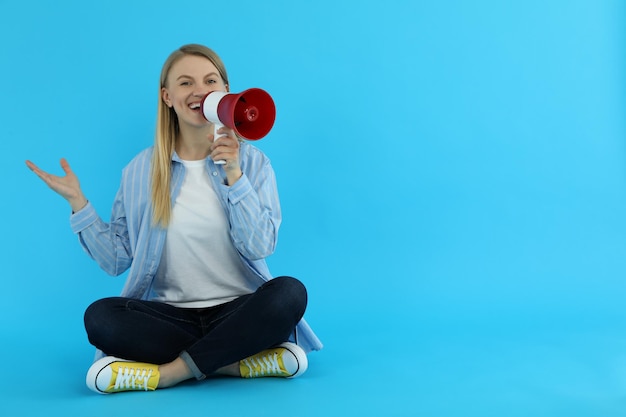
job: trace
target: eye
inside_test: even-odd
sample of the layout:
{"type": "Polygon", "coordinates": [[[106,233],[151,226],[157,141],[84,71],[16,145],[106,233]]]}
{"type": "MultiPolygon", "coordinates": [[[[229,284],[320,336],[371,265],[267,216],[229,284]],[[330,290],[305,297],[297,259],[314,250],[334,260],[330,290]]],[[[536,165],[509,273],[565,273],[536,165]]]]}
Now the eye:
{"type": "Polygon", "coordinates": [[[206,83],[209,84],[215,84],[217,81],[213,79],[207,79],[206,83]]]}
{"type": "Polygon", "coordinates": [[[182,86],[186,86],[191,85],[191,82],[189,81],[183,81],[178,85],[182,86]]]}

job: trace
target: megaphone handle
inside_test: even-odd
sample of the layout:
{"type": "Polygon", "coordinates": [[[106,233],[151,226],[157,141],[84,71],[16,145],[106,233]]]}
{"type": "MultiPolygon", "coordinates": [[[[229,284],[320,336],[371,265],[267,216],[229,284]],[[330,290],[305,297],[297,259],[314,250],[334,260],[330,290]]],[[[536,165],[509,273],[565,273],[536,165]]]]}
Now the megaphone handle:
{"type": "MultiPolygon", "coordinates": [[[[218,130],[224,126],[218,123],[214,123],[214,142],[218,137],[218,130]]],[[[226,164],[226,161],[224,160],[217,160],[213,162],[215,163],[213,164],[221,165],[226,164]]]]}

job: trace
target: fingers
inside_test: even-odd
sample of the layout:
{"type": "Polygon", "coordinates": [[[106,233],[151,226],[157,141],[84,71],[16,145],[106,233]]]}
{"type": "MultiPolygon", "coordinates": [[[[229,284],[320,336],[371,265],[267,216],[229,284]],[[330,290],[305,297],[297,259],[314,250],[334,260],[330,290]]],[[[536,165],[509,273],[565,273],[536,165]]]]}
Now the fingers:
{"type": "Polygon", "coordinates": [[[26,165],[50,188],[68,201],[75,212],[84,207],[87,201],[82,192],[77,178],[71,169],[68,162],[63,157],[60,162],[62,168],[65,173],[65,176],[59,176],[50,174],[42,170],[29,160],[26,161],[26,165]]]}
{"type": "Polygon", "coordinates": [[[25,162],[27,166],[31,171],[38,172],[43,172],[38,166],[31,161],[30,160],[26,160],[25,162]]]}
{"type": "Polygon", "coordinates": [[[233,129],[232,129],[225,127],[221,127],[217,132],[217,133],[214,137],[213,143],[214,142],[215,143],[219,140],[228,139],[237,141],[237,137],[233,129]]]}
{"type": "Polygon", "coordinates": [[[65,158],[61,158],[60,160],[60,164],[63,170],[66,174],[72,174],[72,171],[69,164],[65,158]]]}
{"type": "Polygon", "coordinates": [[[239,146],[230,146],[224,143],[219,143],[212,148],[210,155],[213,160],[219,160],[234,161],[238,160],[239,156],[239,146]]]}
{"type": "Polygon", "coordinates": [[[48,174],[42,170],[36,165],[32,162],[28,160],[25,160],[26,164],[28,168],[32,171],[38,176],[45,181],[48,174]]]}
{"type": "MultiPolygon", "coordinates": [[[[35,164],[29,160],[26,160],[26,166],[30,169],[51,188],[57,191],[58,186],[61,180],[63,181],[62,177],[60,177],[51,174],[41,169],[35,164]]],[[[74,175],[69,166],[69,163],[63,158],[61,161],[61,165],[65,173],[72,176],[74,175]]]]}
{"type": "MultiPolygon", "coordinates": [[[[27,159],[25,162],[28,168],[44,180],[52,177],[53,176],[44,171],[31,161],[27,159]]],[[[73,174],[69,165],[69,164],[65,158],[61,158],[60,163],[63,170],[66,174],[73,174]]]]}
{"type": "Polygon", "coordinates": [[[212,149],[221,146],[234,148],[239,149],[239,140],[234,131],[234,130],[224,127],[223,127],[218,130],[218,135],[215,137],[212,145],[212,149]]]}
{"type": "Polygon", "coordinates": [[[25,163],[27,166],[31,171],[34,171],[39,168],[32,162],[30,160],[26,160],[25,163]]]}
{"type": "Polygon", "coordinates": [[[238,158],[239,146],[239,141],[233,130],[225,127],[223,127],[218,130],[218,135],[211,146],[211,157],[220,157],[216,159],[230,159],[230,160],[238,158]]]}

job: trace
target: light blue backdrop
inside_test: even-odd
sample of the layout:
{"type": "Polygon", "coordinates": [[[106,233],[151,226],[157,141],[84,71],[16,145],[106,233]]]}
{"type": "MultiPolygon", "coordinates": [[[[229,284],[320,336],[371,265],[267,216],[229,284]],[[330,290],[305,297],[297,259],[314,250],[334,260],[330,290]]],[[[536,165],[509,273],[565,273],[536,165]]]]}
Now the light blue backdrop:
{"type": "Polygon", "coordinates": [[[626,337],[624,304],[626,261],[626,112],[626,6],[620,0],[490,1],[282,1],[192,2],[0,0],[1,117],[4,164],[2,342],[3,359],[0,409],[31,416],[53,409],[68,415],[108,415],[106,410],[191,413],[204,406],[206,415],[242,415],[252,407],[261,415],[298,415],[618,416],[626,414],[626,337]],[[279,112],[271,135],[255,143],[271,157],[278,176],[284,215],[278,250],[268,261],[274,273],[298,276],[310,289],[309,321],[327,346],[310,357],[311,369],[304,378],[292,381],[217,381],[183,386],[142,397],[127,393],[103,400],[87,391],[82,381],[93,354],[82,329],[82,311],[93,299],[119,293],[124,278],[110,279],[82,252],[68,226],[69,208],[23,165],[26,158],[57,174],[61,156],[68,159],[98,212],[107,219],[123,166],[140,150],[152,144],[160,67],[169,53],[183,43],[204,43],[219,52],[228,67],[233,92],[259,86],[273,95],[279,112]]]}

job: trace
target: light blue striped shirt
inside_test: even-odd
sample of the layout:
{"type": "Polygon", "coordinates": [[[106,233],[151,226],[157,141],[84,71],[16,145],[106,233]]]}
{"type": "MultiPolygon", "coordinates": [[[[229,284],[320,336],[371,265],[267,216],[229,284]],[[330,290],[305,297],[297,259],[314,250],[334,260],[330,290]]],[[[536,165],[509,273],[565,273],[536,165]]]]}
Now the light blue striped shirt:
{"type": "MultiPolygon", "coordinates": [[[[121,296],[148,300],[152,298],[152,284],[160,261],[167,229],[154,226],[152,222],[152,205],[150,195],[150,171],[152,147],[140,152],[123,170],[121,184],[115,198],[109,224],[103,221],[90,203],[70,217],[70,224],[85,251],[95,260],[106,273],[116,276],[129,271],[121,296]]],[[[275,176],[269,160],[261,151],[244,141],[240,148],[240,159],[243,176],[232,186],[225,185],[225,174],[222,168],[207,157],[206,168],[215,190],[230,222],[230,236],[246,267],[247,279],[251,293],[271,277],[265,258],[273,253],[277,242],[277,235],[281,220],[281,214],[275,176]]],[[[306,351],[319,350],[323,346],[304,319],[298,325],[293,340],[306,351]]],[[[172,159],[172,187],[171,198],[174,202],[180,191],[185,174],[185,167],[175,153],[172,159]]]]}

